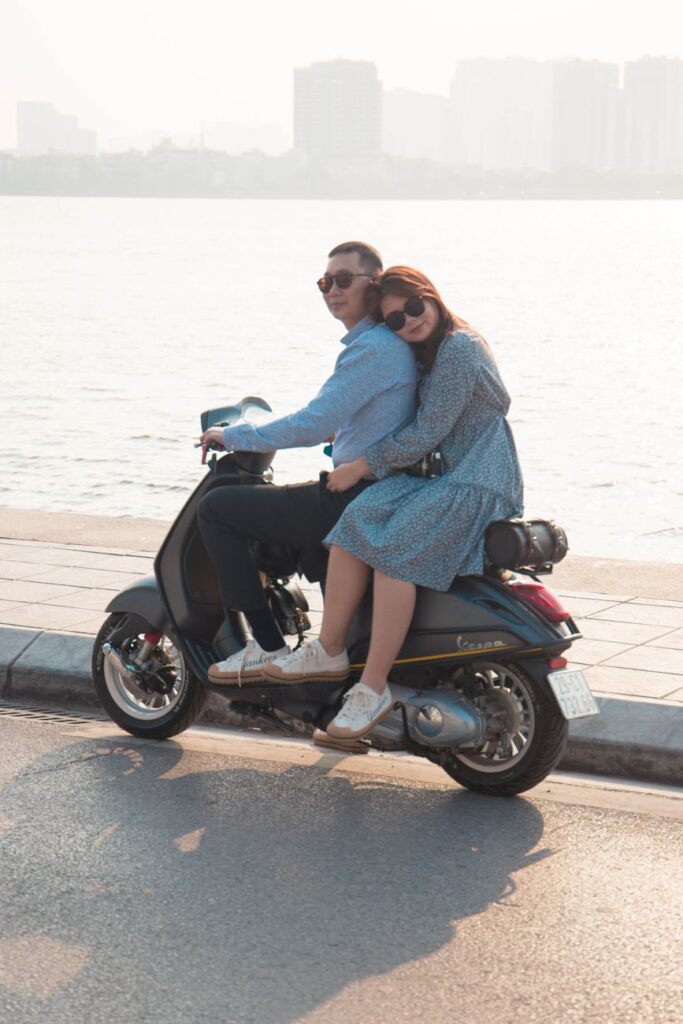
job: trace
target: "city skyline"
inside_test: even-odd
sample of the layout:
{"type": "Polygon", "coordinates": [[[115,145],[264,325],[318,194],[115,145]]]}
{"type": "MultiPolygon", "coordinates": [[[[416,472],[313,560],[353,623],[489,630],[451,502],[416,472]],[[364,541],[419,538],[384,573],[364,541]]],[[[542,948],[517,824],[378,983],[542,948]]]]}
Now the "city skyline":
{"type": "MultiPolygon", "coordinates": [[[[542,61],[518,57],[503,59],[479,58],[457,62],[447,97],[403,89],[385,90],[374,62],[343,60],[319,62],[293,70],[293,149],[310,161],[345,163],[380,155],[422,160],[480,171],[562,172],[567,170],[612,171],[646,174],[683,173],[683,59],[643,57],[623,65],[577,59],[542,61]]],[[[64,153],[94,155],[97,151],[96,133],[80,128],[76,115],[59,112],[52,104],[21,102],[17,105],[18,154],[64,153]]],[[[249,128],[224,123],[202,132],[199,139],[163,141],[183,148],[210,149],[239,155],[259,150],[276,157],[292,149],[284,133],[267,126],[249,128]]]]}
{"type": "Polygon", "coordinates": [[[473,11],[463,2],[446,6],[435,0],[425,0],[420,8],[419,29],[415,30],[415,11],[409,2],[379,3],[370,8],[358,0],[349,0],[332,26],[312,0],[301,0],[294,15],[276,5],[257,0],[237,15],[211,0],[166,5],[156,0],[122,0],[116,5],[93,5],[81,0],[63,0],[58,6],[43,0],[5,0],[0,41],[0,150],[15,148],[15,110],[17,101],[52,102],[58,110],[74,112],[84,128],[97,130],[104,149],[115,139],[141,139],[151,130],[156,134],[195,137],[221,123],[248,126],[260,124],[289,132],[292,112],[292,76],[294,68],[342,57],[375,62],[385,90],[403,89],[446,96],[457,59],[517,56],[535,59],[579,58],[623,62],[644,55],[681,57],[680,15],[667,0],[635,0],[625,8],[614,0],[555,0],[550,11],[546,0],[521,0],[513,7],[505,0],[483,0],[473,11]]]}

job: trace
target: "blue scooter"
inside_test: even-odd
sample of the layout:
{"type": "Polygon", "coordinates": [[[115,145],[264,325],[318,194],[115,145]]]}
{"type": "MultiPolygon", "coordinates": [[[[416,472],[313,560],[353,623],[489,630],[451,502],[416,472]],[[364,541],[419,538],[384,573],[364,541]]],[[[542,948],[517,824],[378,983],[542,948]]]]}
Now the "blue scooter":
{"type": "MultiPolygon", "coordinates": [[[[368,749],[404,750],[435,762],[462,786],[491,795],[515,795],[540,783],[559,761],[565,748],[569,720],[599,712],[582,672],[567,667],[566,653],[581,634],[556,596],[539,581],[567,552],[566,534],[552,522],[511,520],[492,524],[486,535],[487,566],[482,576],[457,577],[447,593],[419,588],[413,620],[390,677],[394,709],[368,736],[341,747],[360,753],[368,749]]],[[[173,523],[154,561],[154,575],[126,588],[107,605],[108,616],[95,640],[92,661],[93,682],[101,703],[114,722],[134,736],[165,739],[186,730],[199,717],[212,690],[231,702],[233,710],[290,730],[293,718],[317,730],[316,735],[325,743],[325,727],[338,710],[343,694],[360,676],[368,651],[372,597],[369,591],[354,618],[346,641],[352,667],[347,681],[219,686],[209,682],[208,667],[244,647],[247,636],[243,615],[222,610],[214,571],[197,529],[195,510],[209,488],[271,483],[273,453],[232,453],[210,456],[207,471],[173,523]]],[[[302,552],[282,545],[255,544],[255,552],[270,604],[284,634],[302,637],[309,626],[307,602],[295,578],[303,571],[302,552]]],[[[262,399],[250,396],[235,405],[206,411],[201,418],[202,432],[215,425],[230,425],[258,410],[271,410],[262,399]]]]}

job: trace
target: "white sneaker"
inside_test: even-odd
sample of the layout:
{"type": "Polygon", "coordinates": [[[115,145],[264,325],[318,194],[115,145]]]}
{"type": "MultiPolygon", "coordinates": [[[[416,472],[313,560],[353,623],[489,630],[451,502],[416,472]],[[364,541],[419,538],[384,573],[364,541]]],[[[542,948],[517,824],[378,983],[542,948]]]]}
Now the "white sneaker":
{"type": "Polygon", "coordinates": [[[363,738],[342,739],[328,735],[326,731],[316,728],[313,733],[313,741],[314,745],[327,749],[353,754],[367,754],[371,748],[371,742],[363,738]]]}
{"type": "Polygon", "coordinates": [[[263,667],[264,675],[269,681],[287,683],[297,683],[311,679],[326,680],[343,680],[349,675],[349,660],[346,651],[336,656],[329,656],[317,638],[304,644],[294,651],[288,652],[285,657],[280,656],[263,667]]]}
{"type": "Polygon", "coordinates": [[[289,653],[289,649],[286,645],[278,650],[270,652],[264,651],[260,646],[257,641],[252,638],[247,643],[245,647],[228,658],[209,667],[208,675],[211,682],[224,685],[235,684],[240,686],[244,683],[261,682],[266,678],[262,667],[277,658],[282,658],[289,653]]]}
{"type": "Polygon", "coordinates": [[[344,705],[327,727],[328,735],[336,738],[347,739],[363,736],[390,713],[395,703],[388,685],[382,694],[378,694],[371,688],[360,682],[349,689],[344,697],[344,705]]]}

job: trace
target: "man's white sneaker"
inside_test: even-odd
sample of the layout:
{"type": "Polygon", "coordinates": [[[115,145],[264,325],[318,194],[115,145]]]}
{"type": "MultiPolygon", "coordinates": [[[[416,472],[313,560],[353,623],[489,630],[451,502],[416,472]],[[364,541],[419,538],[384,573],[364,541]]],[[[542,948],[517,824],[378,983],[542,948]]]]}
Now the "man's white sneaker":
{"type": "Polygon", "coordinates": [[[313,679],[326,681],[333,680],[343,680],[349,675],[349,661],[346,651],[336,656],[329,656],[317,638],[289,653],[284,657],[280,656],[265,666],[263,670],[265,676],[270,682],[295,683],[313,679]]]}
{"type": "Polygon", "coordinates": [[[392,710],[394,701],[388,685],[382,694],[378,694],[371,688],[360,682],[349,689],[344,698],[344,705],[327,727],[328,736],[343,739],[357,738],[364,735],[385,718],[392,710]]]}
{"type": "Polygon", "coordinates": [[[208,675],[211,682],[223,685],[241,685],[247,683],[261,682],[266,678],[262,669],[274,659],[283,657],[290,652],[287,646],[271,652],[264,651],[255,639],[250,639],[244,648],[225,660],[211,665],[208,671],[208,675]]]}

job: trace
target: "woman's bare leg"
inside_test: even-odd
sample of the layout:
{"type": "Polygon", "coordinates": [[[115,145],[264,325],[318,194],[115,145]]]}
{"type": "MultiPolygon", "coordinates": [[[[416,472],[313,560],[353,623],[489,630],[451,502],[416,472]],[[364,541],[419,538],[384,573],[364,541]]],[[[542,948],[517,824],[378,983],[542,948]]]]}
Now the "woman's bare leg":
{"type": "Polygon", "coordinates": [[[333,657],[346,649],[346,637],[351,620],[366,591],[369,579],[370,569],[367,565],[345,550],[333,544],[330,552],[325,590],[323,618],[319,638],[321,644],[327,654],[333,657]]]}
{"type": "Polygon", "coordinates": [[[414,584],[392,578],[376,570],[374,571],[373,608],[371,638],[367,661],[360,680],[381,695],[386,686],[388,674],[403,643],[412,619],[416,597],[416,588],[414,584]]]}

